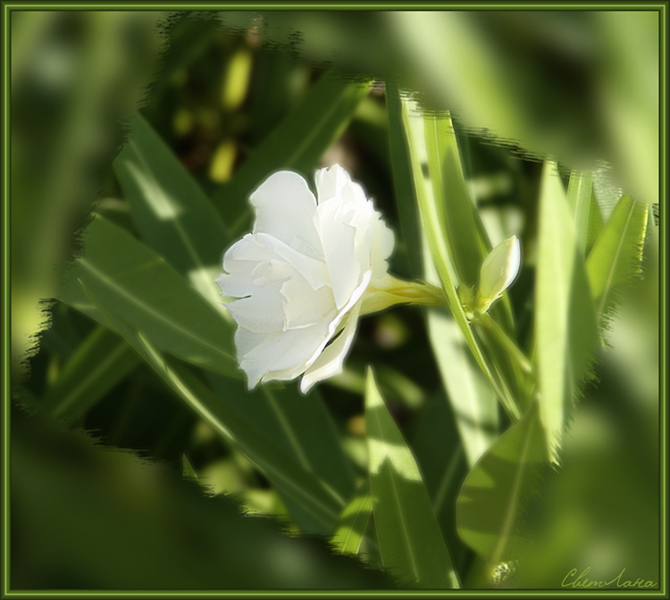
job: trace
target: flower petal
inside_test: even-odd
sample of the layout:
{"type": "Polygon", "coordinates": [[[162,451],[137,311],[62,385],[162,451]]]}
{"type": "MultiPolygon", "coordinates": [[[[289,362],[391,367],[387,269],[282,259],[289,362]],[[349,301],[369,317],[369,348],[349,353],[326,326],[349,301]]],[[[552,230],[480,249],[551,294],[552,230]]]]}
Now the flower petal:
{"type": "Polygon", "coordinates": [[[320,169],[315,172],[315,183],[317,191],[318,204],[320,204],[334,198],[339,198],[341,189],[347,184],[352,182],[349,173],[338,164],[335,164],[330,167],[320,169]]]}
{"type": "Polygon", "coordinates": [[[283,371],[289,375],[288,379],[295,378],[304,371],[308,362],[313,356],[315,348],[327,343],[327,336],[328,324],[326,320],[319,326],[294,329],[269,333],[258,333],[239,326],[235,334],[235,339],[240,365],[247,375],[249,380],[248,384],[250,390],[261,381],[268,381],[275,378],[271,375],[275,371],[283,371]]]}
{"type": "Polygon", "coordinates": [[[360,282],[363,269],[357,257],[356,246],[356,229],[347,222],[348,215],[346,210],[346,206],[337,202],[326,202],[319,205],[315,219],[323,246],[325,262],[327,266],[334,298],[338,309],[340,309],[345,305],[360,282]]]}
{"type": "Polygon", "coordinates": [[[331,343],[325,347],[323,351],[305,372],[301,380],[300,389],[304,395],[318,382],[333,376],[342,372],[344,360],[353,342],[357,327],[357,321],[359,316],[361,303],[357,303],[347,316],[344,328],[338,337],[331,343]]]}
{"type": "Polygon", "coordinates": [[[299,174],[289,171],[278,171],[266,179],[250,196],[250,202],[255,207],[256,217],[253,233],[267,233],[282,241],[292,248],[312,258],[322,258],[322,252],[319,238],[313,224],[313,218],[316,208],[316,200],[305,181],[299,174]]]}

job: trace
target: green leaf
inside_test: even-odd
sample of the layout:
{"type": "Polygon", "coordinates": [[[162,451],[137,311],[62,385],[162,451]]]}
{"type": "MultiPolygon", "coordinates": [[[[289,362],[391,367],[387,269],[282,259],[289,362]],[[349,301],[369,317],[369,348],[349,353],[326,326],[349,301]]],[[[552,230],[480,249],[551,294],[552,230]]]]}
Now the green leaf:
{"type": "Polygon", "coordinates": [[[454,518],[455,501],[462,482],[469,469],[468,464],[460,437],[454,413],[445,395],[444,391],[440,389],[428,400],[423,408],[409,424],[408,439],[417,460],[439,524],[455,568],[457,572],[464,572],[467,548],[457,535],[454,518]]]}
{"type": "MultiPolygon", "coordinates": [[[[459,433],[465,447],[468,461],[472,465],[493,440],[497,432],[498,411],[496,398],[464,341],[460,328],[453,318],[434,310],[426,311],[429,337],[442,379],[455,415],[459,433]]],[[[387,97],[390,143],[397,202],[403,230],[415,276],[424,275],[428,281],[438,282],[439,278],[429,257],[424,263],[422,255],[423,237],[415,202],[415,192],[407,137],[403,131],[402,108],[397,88],[387,85],[387,97]]]]}
{"type": "Polygon", "coordinates": [[[370,83],[349,83],[332,73],[326,73],[309,91],[302,102],[275,128],[269,134],[240,167],[229,183],[223,185],[211,199],[225,217],[229,232],[234,237],[251,226],[251,211],[247,200],[252,191],[272,172],[281,169],[291,169],[307,174],[314,168],[325,151],[340,135],[350,120],[358,104],[368,93],[370,83]]]}
{"type": "Polygon", "coordinates": [[[536,404],[533,404],[525,415],[498,438],[466,477],[456,503],[456,521],[459,535],[464,542],[485,560],[484,577],[489,579],[498,566],[515,558],[515,547],[524,541],[517,535],[526,503],[533,492],[542,466],[548,464],[545,439],[536,404]]]}
{"type": "Polygon", "coordinates": [[[480,266],[492,247],[482,227],[476,223],[477,215],[465,182],[455,133],[449,113],[438,115],[428,115],[424,117],[424,127],[429,170],[440,226],[449,247],[449,254],[460,282],[470,287],[474,286],[478,283],[480,266]]]}
{"type": "Polygon", "coordinates": [[[136,112],[131,121],[130,138],[115,161],[114,166],[126,198],[130,203],[134,221],[145,243],[168,261],[175,270],[190,281],[204,296],[215,304],[220,301],[220,293],[214,281],[221,270],[221,256],[230,241],[225,227],[218,213],[192,177],[142,116],[136,112]]]}
{"type": "MultiPolygon", "coordinates": [[[[446,237],[450,258],[460,283],[472,288],[479,284],[481,266],[493,247],[466,185],[455,129],[448,112],[424,115],[424,133],[430,178],[439,218],[443,221],[441,228],[446,237]]],[[[509,299],[506,292],[491,311],[506,331],[513,331],[513,315],[509,299]]]]}
{"type": "Polygon", "coordinates": [[[619,201],[596,241],[588,257],[586,265],[591,290],[596,306],[596,313],[599,321],[612,300],[615,288],[639,273],[648,218],[649,208],[648,204],[634,201],[628,196],[623,196],[619,201]]]}
{"type": "MultiPolygon", "coordinates": [[[[322,480],[339,502],[344,505],[353,492],[355,487],[353,467],[343,448],[334,422],[318,391],[314,388],[307,396],[300,394],[295,384],[288,384],[283,388],[265,385],[248,392],[243,382],[211,374],[209,380],[223,403],[251,423],[306,470],[322,480]]],[[[301,506],[293,506],[291,498],[284,498],[293,515],[301,506]]]]}
{"type": "Polygon", "coordinates": [[[383,565],[404,582],[425,588],[446,589],[459,588],[459,583],[437,521],[417,463],[387,408],[377,388],[373,373],[369,369],[366,393],[366,427],[369,457],[370,485],[374,503],[374,517],[383,565]]]}
{"type": "Polygon", "coordinates": [[[592,189],[589,213],[589,218],[585,251],[586,251],[585,255],[588,256],[594,245],[596,240],[602,231],[604,225],[599,204],[596,197],[595,190],[592,189]]]}
{"type": "Polygon", "coordinates": [[[81,290],[78,279],[126,320],[134,328],[141,331],[158,348],[193,364],[231,377],[242,378],[242,373],[238,370],[233,348],[232,327],[223,316],[223,308],[218,309],[208,302],[184,279],[171,268],[162,258],[119,227],[96,215],[83,235],[85,250],[84,256],[75,260],[66,274],[64,284],[58,296],[60,300],[83,312],[104,325],[109,324],[81,290]]]}
{"type": "Polygon", "coordinates": [[[572,212],[575,226],[575,234],[578,247],[585,256],[590,223],[593,180],[593,175],[592,171],[576,171],[571,171],[567,194],[567,200],[572,212]]]}
{"type": "Polygon", "coordinates": [[[495,395],[477,366],[463,339],[462,333],[455,320],[449,315],[436,311],[428,311],[427,319],[429,336],[445,390],[455,415],[459,435],[463,443],[468,463],[471,467],[498,436],[498,406],[495,395]]]}
{"type": "Polygon", "coordinates": [[[579,385],[587,374],[597,339],[596,318],[582,255],[575,238],[574,225],[563,186],[552,163],[547,162],[544,166],[541,185],[538,236],[538,252],[535,297],[536,308],[535,335],[535,353],[538,375],[540,417],[544,426],[552,460],[557,461],[563,431],[579,385]]]}
{"type": "Polygon", "coordinates": [[[441,215],[442,211],[425,180],[422,167],[425,153],[422,132],[422,120],[415,116],[411,116],[410,112],[418,106],[401,97],[401,114],[403,126],[409,149],[412,178],[419,208],[423,230],[426,238],[432,259],[446,293],[448,306],[457,323],[478,366],[512,418],[519,418],[519,410],[514,401],[494,376],[462,307],[455,284],[456,277],[451,263],[447,241],[448,235],[441,215]]]}
{"type": "Polygon", "coordinates": [[[325,535],[331,533],[344,504],[316,475],[307,471],[252,423],[233,410],[197,378],[176,361],[164,355],[142,332],[135,329],[108,305],[85,283],[80,281],[83,292],[100,313],[105,317],[178,397],[225,440],[236,448],[280,490],[301,505],[308,518],[298,524],[304,531],[325,535]]]}
{"type": "Polygon", "coordinates": [[[48,389],[42,401],[45,409],[55,416],[61,417],[70,423],[80,418],[99,400],[118,383],[126,377],[140,362],[139,358],[123,339],[105,327],[98,326],[81,344],[67,362],[55,383],[48,389]]]}
{"type": "Polygon", "coordinates": [[[198,476],[196,472],[188,458],[186,454],[182,454],[182,476],[185,478],[189,478],[194,480],[198,480],[198,476]]]}
{"type": "Polygon", "coordinates": [[[388,115],[389,142],[391,163],[397,207],[404,246],[409,259],[411,270],[415,278],[422,277],[424,273],[422,249],[422,237],[420,219],[417,209],[416,195],[412,175],[408,142],[403,130],[402,107],[397,85],[387,81],[386,86],[386,96],[388,115]]]}
{"type": "Polygon", "coordinates": [[[358,554],[368,528],[372,514],[373,506],[369,483],[366,481],[360,485],[342,512],[334,535],[331,541],[339,553],[350,554],[358,554]]]}

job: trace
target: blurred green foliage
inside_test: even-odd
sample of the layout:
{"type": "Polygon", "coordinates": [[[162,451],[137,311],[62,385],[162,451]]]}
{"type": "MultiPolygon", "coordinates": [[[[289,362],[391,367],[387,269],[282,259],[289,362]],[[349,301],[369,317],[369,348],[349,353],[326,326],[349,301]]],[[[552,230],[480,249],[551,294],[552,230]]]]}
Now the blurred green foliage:
{"type": "MultiPolygon", "coordinates": [[[[606,311],[606,344],[596,349],[595,376],[584,389],[563,439],[560,469],[545,471],[515,530],[516,562],[491,582],[474,579],[480,560],[456,533],[456,500],[469,468],[509,422],[495,407],[472,425],[456,408],[462,396],[484,402],[469,362],[454,381],[453,361],[466,350],[458,328],[408,307],[363,319],[344,373],[303,399],[292,384],[247,395],[240,382],[166,358],[166,370],[225,403],[216,419],[206,419],[137,354],[110,319],[94,321],[66,303],[55,303],[48,317],[37,303],[59,295],[60,264],[82,251],[74,231],[86,222],[92,203],[114,239],[131,241],[106,256],[102,245],[96,256],[107,265],[144,259],[149,273],[157,261],[170,282],[183,275],[198,285],[191,263],[173,258],[176,238],[144,221],[131,165],[142,163],[142,151],[127,145],[111,167],[133,110],[142,105],[144,141],[153,145],[147,170],[158,184],[171,180],[167,196],[182,184],[181,207],[210,202],[218,213],[206,227],[222,230],[221,240],[201,239],[198,258],[212,272],[231,238],[244,232],[251,216],[244,196],[271,170],[290,167],[309,175],[314,167],[338,162],[355,174],[397,235],[391,270],[402,277],[432,277],[424,269],[424,251],[405,150],[394,143],[399,114],[389,90],[400,84],[434,111],[450,110],[465,196],[472,198],[492,246],[513,233],[523,239],[524,267],[510,293],[508,324],[525,350],[534,346],[535,274],[542,257],[538,211],[543,173],[537,155],[556,156],[563,173],[572,168],[593,169],[592,194],[580,204],[592,217],[580,246],[589,252],[623,190],[644,204],[658,202],[658,29],[656,12],[542,11],[408,12],[29,12],[11,12],[11,271],[13,396],[36,414],[12,411],[12,520],[11,589],[81,589],[386,588],[392,584],[384,575],[330,552],[324,540],[287,538],[273,522],[240,516],[238,511],[278,515],[287,530],[310,532],[302,507],[273,483],[272,474],[218,431],[228,414],[274,442],[300,469],[321,477],[334,464],[341,471],[324,479],[341,496],[332,503],[343,511],[351,498],[364,498],[368,467],[363,396],[366,364],[374,364],[378,388],[415,458],[452,563],[463,585],[558,589],[569,569],[591,567],[593,579],[610,580],[625,568],[629,577],[659,581],[659,480],[658,229],[648,212],[647,235],[628,244],[642,253],[643,274],[616,294],[616,309],[606,311]],[[97,436],[64,430],[55,417],[97,436]],[[237,500],[205,497],[225,491],[237,500]],[[199,484],[180,478],[185,469],[199,484]],[[99,446],[129,449],[111,453],[99,446]],[[30,338],[40,331],[39,347],[30,338]]],[[[359,557],[371,565],[384,564],[372,522],[362,516],[357,523],[359,557]]],[[[158,309],[194,293],[151,288],[158,309]]],[[[162,351],[204,366],[160,330],[162,351]]],[[[95,316],[96,290],[75,292],[95,316]]],[[[212,305],[202,310],[183,318],[197,323],[212,305]]],[[[233,325],[220,318],[221,338],[233,325]]]]}

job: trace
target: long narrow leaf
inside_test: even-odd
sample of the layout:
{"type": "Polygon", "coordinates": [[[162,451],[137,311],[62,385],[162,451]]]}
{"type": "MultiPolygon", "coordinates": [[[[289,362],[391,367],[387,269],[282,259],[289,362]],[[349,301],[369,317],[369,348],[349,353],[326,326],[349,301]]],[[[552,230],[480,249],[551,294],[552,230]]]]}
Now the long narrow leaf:
{"type": "Polygon", "coordinates": [[[230,240],[222,220],[212,204],[191,176],[142,116],[138,113],[132,117],[130,138],[115,161],[114,165],[125,195],[131,206],[134,221],[145,243],[166,259],[175,270],[190,281],[203,295],[214,303],[218,303],[220,294],[214,281],[220,270],[220,258],[230,240]]]}
{"type": "Polygon", "coordinates": [[[101,398],[136,367],[140,362],[139,358],[123,339],[105,327],[99,325],[82,343],[68,361],[57,380],[48,390],[43,399],[43,407],[52,414],[68,421],[74,421],[81,417],[101,398]]]}
{"type": "Polygon", "coordinates": [[[649,208],[647,204],[636,202],[628,196],[623,196],[619,201],[590,252],[586,265],[590,286],[596,306],[596,313],[599,320],[612,300],[612,295],[615,288],[639,272],[648,218],[649,208]]]}
{"type": "Polygon", "coordinates": [[[85,254],[72,263],[58,297],[62,301],[81,311],[105,325],[110,325],[81,290],[78,279],[113,309],[123,315],[125,320],[137,329],[141,329],[159,350],[166,351],[188,362],[225,375],[242,378],[233,354],[232,327],[223,316],[223,310],[213,306],[159,256],[119,227],[99,216],[95,216],[84,234],[85,254]]]}
{"type": "Polygon", "coordinates": [[[391,82],[386,83],[386,96],[388,115],[389,147],[397,207],[400,218],[400,226],[413,277],[424,277],[424,260],[422,252],[422,239],[420,217],[417,208],[416,194],[413,182],[408,141],[403,131],[402,108],[398,88],[391,82]]]}
{"type": "Polygon", "coordinates": [[[573,215],[577,245],[582,253],[585,254],[589,228],[589,220],[591,212],[592,188],[592,183],[593,175],[592,171],[572,171],[570,177],[567,194],[567,199],[573,215]]]}
{"type": "Polygon", "coordinates": [[[468,464],[472,466],[497,437],[498,429],[498,406],[495,395],[477,366],[463,339],[461,331],[454,319],[447,315],[436,311],[430,311],[427,317],[430,341],[436,358],[444,386],[447,391],[451,405],[454,411],[460,437],[463,442],[468,464]]]}
{"type": "Polygon", "coordinates": [[[520,420],[498,438],[468,475],[461,489],[456,506],[457,529],[461,539],[485,560],[484,577],[490,581],[490,577],[501,564],[515,558],[515,547],[522,541],[519,537],[519,526],[522,520],[525,504],[533,491],[542,466],[548,464],[546,445],[536,403],[520,420]]]}
{"type": "Polygon", "coordinates": [[[201,418],[206,422],[227,442],[233,445],[277,487],[301,504],[309,516],[308,520],[298,524],[304,531],[321,534],[331,533],[344,503],[337,500],[316,475],[308,472],[252,424],[232,410],[198,379],[176,361],[167,357],[139,330],[135,329],[80,280],[83,292],[99,311],[176,394],[201,418]]]}
{"type": "Polygon", "coordinates": [[[405,582],[425,588],[446,589],[459,588],[459,583],[417,464],[401,433],[390,414],[377,388],[371,369],[368,374],[366,394],[366,427],[369,456],[370,484],[374,503],[374,515],[383,566],[405,582]]]}
{"type": "Polygon", "coordinates": [[[577,246],[573,221],[567,202],[565,191],[552,163],[547,162],[544,167],[540,195],[539,240],[535,296],[536,308],[535,336],[541,419],[545,428],[552,460],[557,461],[563,431],[579,385],[587,373],[597,339],[596,320],[582,255],[577,246]]]}
{"type": "Polygon", "coordinates": [[[252,191],[273,171],[281,169],[292,169],[306,174],[314,168],[325,151],[346,127],[359,103],[368,94],[369,84],[349,83],[328,72],[310,90],[302,102],[270,133],[241,166],[229,183],[223,185],[213,196],[213,202],[224,217],[230,234],[234,237],[249,227],[251,220],[251,213],[247,200],[252,191]]]}
{"type": "Polygon", "coordinates": [[[263,386],[249,392],[243,382],[222,377],[212,373],[209,378],[215,390],[228,407],[250,422],[305,469],[321,479],[343,505],[353,492],[355,487],[353,468],[342,447],[335,424],[318,391],[313,389],[307,396],[300,394],[293,383],[282,389],[270,386],[263,386]]]}
{"type": "Polygon", "coordinates": [[[431,256],[446,293],[448,305],[478,366],[512,417],[517,419],[519,411],[514,402],[503,390],[491,371],[462,307],[455,285],[455,277],[449,256],[446,231],[444,230],[441,212],[429,188],[425,184],[422,166],[421,153],[422,136],[415,130],[421,125],[421,119],[410,116],[411,102],[401,98],[403,124],[409,147],[412,175],[423,228],[428,244],[431,256]]]}
{"type": "MultiPolygon", "coordinates": [[[[479,273],[481,265],[491,249],[491,243],[466,184],[455,130],[449,112],[424,115],[424,132],[431,186],[439,216],[442,222],[440,227],[446,239],[450,257],[460,283],[472,287],[479,283],[479,273]]],[[[492,310],[506,331],[513,331],[513,317],[510,302],[505,292],[492,310]]]]}
{"type": "Polygon", "coordinates": [[[339,552],[346,554],[358,554],[370,522],[373,506],[369,483],[364,481],[359,487],[342,512],[334,535],[331,541],[339,552]]]}

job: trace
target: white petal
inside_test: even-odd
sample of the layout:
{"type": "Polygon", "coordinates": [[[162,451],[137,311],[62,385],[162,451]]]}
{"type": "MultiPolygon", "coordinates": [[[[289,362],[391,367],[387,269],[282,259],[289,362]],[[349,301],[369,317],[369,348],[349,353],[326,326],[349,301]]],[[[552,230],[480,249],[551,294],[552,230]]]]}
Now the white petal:
{"type": "Polygon", "coordinates": [[[329,285],[330,281],[329,275],[325,264],[322,259],[318,260],[304,254],[287,245],[282,241],[270,235],[259,232],[256,236],[260,243],[273,252],[275,256],[290,265],[307,280],[314,290],[324,286],[329,285]]]}
{"type": "Polygon", "coordinates": [[[339,197],[341,188],[351,181],[349,173],[339,165],[336,164],[330,167],[318,170],[315,174],[315,182],[317,193],[318,203],[320,204],[328,200],[339,197]]]}
{"type": "Polygon", "coordinates": [[[294,277],[282,283],[281,294],[284,300],[283,306],[285,322],[284,329],[307,327],[321,323],[326,319],[332,319],[337,313],[335,302],[330,287],[324,286],[317,290],[312,289],[306,280],[302,277],[294,277]]]}
{"type": "Polygon", "coordinates": [[[340,334],[333,342],[329,344],[307,370],[303,376],[301,381],[300,388],[304,395],[318,382],[333,376],[342,372],[344,360],[353,342],[357,327],[357,322],[359,315],[361,303],[358,303],[347,316],[346,322],[343,330],[340,334]]]}
{"type": "Polygon", "coordinates": [[[281,331],[273,333],[258,333],[239,327],[235,335],[235,339],[240,365],[249,378],[249,388],[253,387],[261,380],[266,381],[272,379],[271,371],[287,370],[290,375],[289,379],[296,377],[304,371],[316,348],[327,343],[328,321],[318,326],[281,331]]]}
{"type": "Polygon", "coordinates": [[[253,295],[224,304],[231,313],[238,325],[257,333],[283,331],[285,324],[285,316],[283,306],[283,298],[278,289],[268,289],[255,290],[253,295]]]}
{"type": "Polygon", "coordinates": [[[316,208],[316,201],[306,182],[299,174],[289,171],[279,171],[267,178],[250,196],[250,202],[255,207],[256,217],[253,232],[270,234],[295,249],[313,258],[319,258],[322,254],[320,242],[314,228],[313,219],[316,208]]]}
{"type": "Polygon", "coordinates": [[[330,277],[331,286],[337,307],[340,309],[348,302],[361,279],[363,268],[357,257],[356,246],[356,229],[346,221],[348,214],[344,205],[337,202],[325,202],[318,207],[315,221],[320,234],[323,247],[325,260],[330,277]]]}

